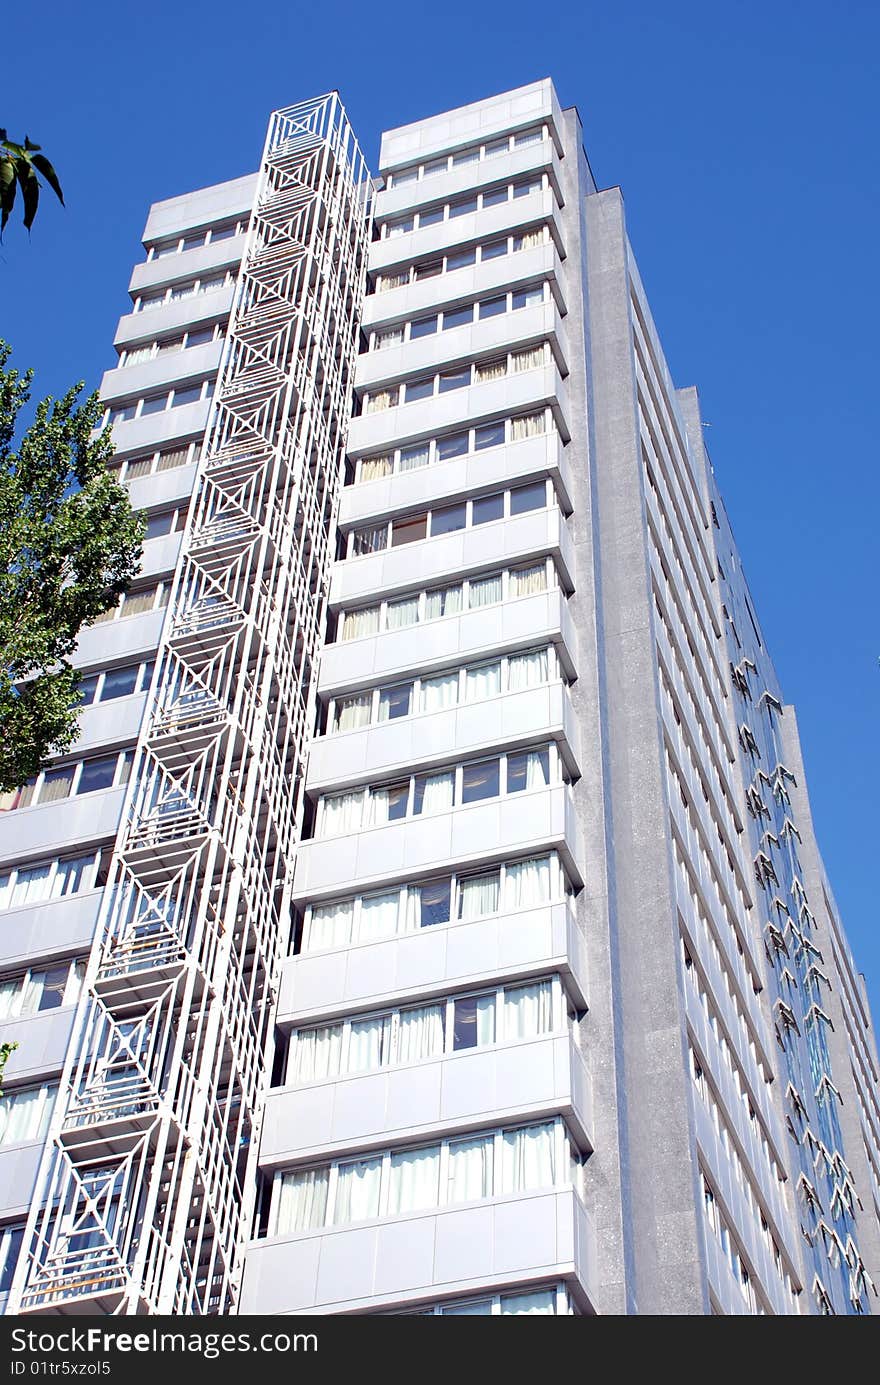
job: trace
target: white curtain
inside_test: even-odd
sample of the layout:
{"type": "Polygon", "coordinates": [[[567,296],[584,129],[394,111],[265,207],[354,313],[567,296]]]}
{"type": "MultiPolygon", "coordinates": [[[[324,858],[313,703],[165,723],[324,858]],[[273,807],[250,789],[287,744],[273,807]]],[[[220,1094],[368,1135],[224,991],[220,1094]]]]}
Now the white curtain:
{"type": "Polygon", "coordinates": [[[469,583],[469,607],[473,609],[483,607],[500,602],[502,598],[502,575],[499,573],[483,579],[472,579],[469,583]]]}
{"type": "Polygon", "coordinates": [[[556,1310],[556,1289],[548,1289],[501,1298],[501,1315],[554,1315],[556,1310]]]}
{"type": "Polygon", "coordinates": [[[393,458],[389,456],[378,456],[370,458],[361,459],[359,473],[359,481],[363,482],[384,477],[391,475],[393,468],[393,458]]]}
{"type": "Polygon", "coordinates": [[[23,985],[23,978],[20,977],[0,983],[0,1021],[14,1018],[20,1013],[23,985]]]}
{"type": "Polygon", "coordinates": [[[545,563],[533,567],[510,571],[510,594],[512,598],[543,592],[547,589],[547,579],[545,563]]]}
{"type": "Polygon", "coordinates": [[[512,1193],[536,1188],[553,1186],[556,1180],[555,1157],[555,1129],[552,1121],[504,1132],[502,1139],[501,1174],[499,1193],[512,1193]]]}
{"type": "Polygon", "coordinates": [[[435,712],[457,704],[459,674],[456,672],[422,679],[420,691],[420,711],[425,712],[435,712]]]}
{"type": "Polygon", "coordinates": [[[459,614],[462,609],[462,587],[458,585],[427,592],[426,598],[426,619],[431,620],[446,616],[459,614]]]}
{"type": "Polygon", "coordinates": [[[338,1225],[377,1217],[379,1213],[379,1202],[382,1160],[380,1155],[339,1165],[332,1224],[338,1225]]]}
{"type": "Polygon", "coordinates": [[[321,826],[319,836],[326,837],[359,830],[363,823],[365,799],[365,790],[328,796],[323,799],[320,820],[321,826]]]}
{"type": "Polygon", "coordinates": [[[501,666],[500,662],[473,668],[468,668],[465,673],[465,683],[464,700],[468,702],[485,699],[497,695],[501,690],[501,666]]]}
{"type": "Polygon", "coordinates": [[[372,826],[381,825],[387,823],[389,818],[390,790],[377,787],[369,791],[366,819],[366,826],[372,826]]]}
{"type": "Polygon", "coordinates": [[[504,377],[507,372],[507,358],[502,358],[480,364],[476,367],[476,383],[489,382],[504,377]]]}
{"type": "Polygon", "coordinates": [[[526,439],[544,434],[546,430],[545,414],[543,412],[512,418],[511,423],[511,440],[514,441],[526,439]]]}
{"type": "Polygon", "coordinates": [[[509,989],[505,992],[503,1008],[503,1038],[508,1039],[519,1039],[532,1037],[553,1031],[552,986],[551,981],[542,981],[533,984],[509,989]]]}
{"type": "Polygon", "coordinates": [[[430,452],[429,443],[401,449],[399,465],[400,473],[419,469],[428,465],[430,460],[430,452]]]}
{"type": "Polygon", "coordinates": [[[365,637],[377,633],[379,625],[379,607],[371,607],[346,613],[343,623],[342,640],[346,641],[365,637]]]}
{"type": "Polygon", "coordinates": [[[421,782],[421,806],[420,810],[423,815],[429,815],[447,811],[453,806],[454,790],[454,772],[449,771],[425,776],[421,782]]]}
{"type": "Polygon", "coordinates": [[[530,907],[550,901],[550,857],[535,858],[508,866],[506,872],[505,905],[509,908],[521,908],[530,907]]]}
{"type": "Polygon", "coordinates": [[[494,1136],[484,1136],[455,1142],[450,1145],[449,1158],[448,1202],[452,1203],[476,1200],[493,1196],[493,1168],[494,1136]]]}
{"type": "Polygon", "coordinates": [[[442,1005],[435,1004],[401,1011],[399,1017],[397,1060],[400,1064],[442,1055],[444,1045],[444,1017],[442,1005]]]}
{"type": "Polygon", "coordinates": [[[499,905],[499,892],[500,878],[498,872],[490,874],[466,878],[459,881],[459,918],[466,919],[481,917],[497,912],[499,905]]]}
{"type": "Polygon", "coordinates": [[[389,603],[387,607],[386,628],[392,630],[408,627],[418,622],[419,599],[417,596],[400,601],[389,603]]]}
{"type": "Polygon", "coordinates": [[[343,732],[363,727],[369,724],[371,714],[372,694],[366,693],[351,696],[337,701],[335,711],[335,720],[334,731],[343,732]]]}
{"type": "Polygon", "coordinates": [[[520,655],[510,656],[508,664],[508,690],[512,692],[529,688],[547,683],[549,676],[549,656],[547,648],[520,655]]]}
{"type": "Polygon", "coordinates": [[[514,249],[517,251],[535,248],[543,243],[544,237],[544,229],[539,229],[526,232],[514,239],[514,249]]]}
{"type": "Polygon", "coordinates": [[[278,1205],[276,1235],[323,1226],[325,1222],[329,1179],[329,1168],[325,1167],[282,1174],[278,1205]]]}
{"type": "Polygon", "coordinates": [[[48,1126],[57,1090],[56,1086],[24,1089],[0,1099],[0,1146],[42,1138],[48,1126]]]}
{"type": "Polygon", "coordinates": [[[511,361],[512,373],[518,373],[539,367],[544,365],[547,359],[545,346],[543,344],[537,347],[514,353],[511,361]]]}
{"type": "Polygon", "coordinates": [[[348,1057],[346,1065],[346,1072],[353,1073],[377,1070],[388,1063],[390,1056],[390,1044],[392,1023],[390,1015],[379,1015],[352,1022],[350,1026],[348,1057]]]}
{"type": "Polygon", "coordinates": [[[528,753],[526,761],[526,790],[549,786],[549,752],[544,750],[528,753]]]}
{"type": "Polygon", "coordinates": [[[292,1079],[298,1082],[309,1082],[338,1076],[341,1068],[343,1025],[337,1024],[330,1026],[322,1026],[302,1031],[298,1035],[296,1041],[292,1079]]]}
{"type": "Polygon", "coordinates": [[[77,892],[88,887],[87,880],[90,876],[91,868],[94,864],[94,855],[90,854],[85,856],[59,861],[52,884],[51,894],[53,898],[66,896],[77,892]]]}
{"type": "Polygon", "coordinates": [[[307,934],[307,950],[318,950],[340,946],[350,941],[353,904],[350,900],[331,904],[313,907],[307,934]]]}
{"type": "Polygon", "coordinates": [[[406,285],[409,281],[409,274],[408,271],[395,274],[390,274],[379,276],[377,283],[377,291],[385,291],[406,285]]]}
{"type": "MultiPolygon", "coordinates": [[[[48,897],[52,862],[26,869],[19,868],[12,893],[11,908],[42,901],[48,897]]],[[[42,801],[52,801],[51,794],[48,799],[44,797],[42,801]]],[[[66,793],[61,796],[66,798],[66,793]]]]}
{"type": "Polygon", "coordinates": [[[403,327],[395,327],[383,332],[376,334],[373,345],[373,349],[385,349],[400,344],[403,340],[403,327]]]}
{"type": "Polygon", "coordinates": [[[397,399],[389,390],[383,390],[369,396],[366,407],[365,412],[370,413],[387,410],[391,408],[393,403],[397,403],[397,399]]]}
{"type": "Polygon", "coordinates": [[[389,1215],[436,1207],[439,1201],[439,1176],[440,1146],[431,1147],[401,1152],[393,1155],[390,1162],[389,1215]]]}
{"type": "Polygon", "coordinates": [[[397,932],[399,900],[399,891],[395,891],[364,897],[361,902],[358,936],[358,941],[371,941],[375,939],[391,936],[397,932]]]}
{"type": "Polygon", "coordinates": [[[29,974],[25,980],[22,987],[21,1001],[19,1013],[24,1016],[34,1014],[38,1012],[42,998],[47,978],[47,973],[43,971],[36,971],[29,974]]]}

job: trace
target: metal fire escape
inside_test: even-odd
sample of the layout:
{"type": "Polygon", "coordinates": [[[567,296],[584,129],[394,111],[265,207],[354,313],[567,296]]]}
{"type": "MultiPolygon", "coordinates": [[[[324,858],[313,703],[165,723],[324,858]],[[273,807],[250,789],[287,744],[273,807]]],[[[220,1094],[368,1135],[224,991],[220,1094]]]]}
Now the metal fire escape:
{"type": "Polygon", "coordinates": [[[301,815],[304,749],[314,721],[313,665],[323,637],[332,527],[339,497],[370,227],[370,178],[340,102],[335,94],[276,112],[271,119],[215,408],[206,433],[196,487],[111,871],[8,1312],[214,1315],[232,1310],[252,1215],[257,1125],[267,1076],[273,983],[289,938],[289,893],[301,815]]]}

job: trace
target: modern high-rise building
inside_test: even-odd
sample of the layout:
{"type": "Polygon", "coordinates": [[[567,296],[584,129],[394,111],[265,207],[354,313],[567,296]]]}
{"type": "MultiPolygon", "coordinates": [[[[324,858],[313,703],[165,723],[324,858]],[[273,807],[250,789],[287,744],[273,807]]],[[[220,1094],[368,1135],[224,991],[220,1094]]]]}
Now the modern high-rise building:
{"type": "Polygon", "coordinates": [[[78,746],[6,802],[0,826],[0,1041],[16,1041],[0,1106],[0,1279],[8,1313],[850,1314],[875,1312],[880,1255],[880,1084],[871,1015],[814,839],[796,723],[776,680],[703,441],[697,393],[674,388],[630,247],[619,190],[596,190],[575,109],[562,109],[549,79],[385,134],[373,180],[335,94],[275,113],[258,174],[154,205],[103,390],[121,478],[149,519],[142,574],[118,608],[79,640],[83,716],[78,746]]]}

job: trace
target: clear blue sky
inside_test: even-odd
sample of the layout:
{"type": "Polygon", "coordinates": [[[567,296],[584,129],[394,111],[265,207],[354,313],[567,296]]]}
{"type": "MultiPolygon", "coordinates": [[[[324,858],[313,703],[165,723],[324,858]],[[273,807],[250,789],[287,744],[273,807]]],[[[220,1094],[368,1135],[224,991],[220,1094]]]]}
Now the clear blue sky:
{"type": "Polygon", "coordinates": [[[825,858],[859,963],[872,980],[875,1016],[880,1020],[880,951],[876,923],[878,732],[877,530],[879,509],[876,424],[878,187],[877,55],[880,50],[880,6],[870,0],[749,0],[721,5],[700,0],[562,0],[557,4],[449,0],[444,4],[237,3],[154,0],[148,5],[51,0],[6,14],[1,124],[41,142],[63,178],[67,212],[46,199],[30,241],[16,224],[0,249],[0,331],[15,347],[17,365],[34,364],[41,390],[54,393],[81,376],[93,387],[113,358],[111,342],[149,202],[249,171],[257,164],[270,109],[337,87],[374,166],[381,130],[551,74],[564,105],[578,105],[596,181],[623,187],[631,235],[674,379],[700,388],[712,456],[786,696],[798,706],[814,810],[825,858]]]}

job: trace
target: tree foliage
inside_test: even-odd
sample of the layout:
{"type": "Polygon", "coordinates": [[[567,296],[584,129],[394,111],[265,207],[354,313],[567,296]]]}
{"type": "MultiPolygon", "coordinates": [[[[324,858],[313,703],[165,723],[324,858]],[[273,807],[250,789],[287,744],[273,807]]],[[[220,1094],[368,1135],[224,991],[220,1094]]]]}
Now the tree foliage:
{"type": "Polygon", "coordinates": [[[57,400],[45,399],[37,404],[34,418],[13,451],[19,416],[29,403],[32,372],[22,375],[8,367],[10,348],[0,340],[0,790],[14,789],[39,771],[51,754],[67,750],[77,735],[77,713],[73,702],[79,677],[68,661],[80,630],[116,604],[138,570],[144,529],[142,518],[132,511],[126,491],[106,469],[113,450],[108,436],[93,436],[103,411],[96,393],[81,401],[82,383],[57,400]]]}
{"type": "Polygon", "coordinates": [[[40,174],[64,206],[64,199],[58,177],[51,163],[41,152],[41,145],[33,144],[26,135],[23,145],[9,140],[5,129],[0,128],[0,238],[5,229],[15,203],[17,192],[21,193],[24,226],[29,230],[36,216],[41,188],[40,174]]]}

